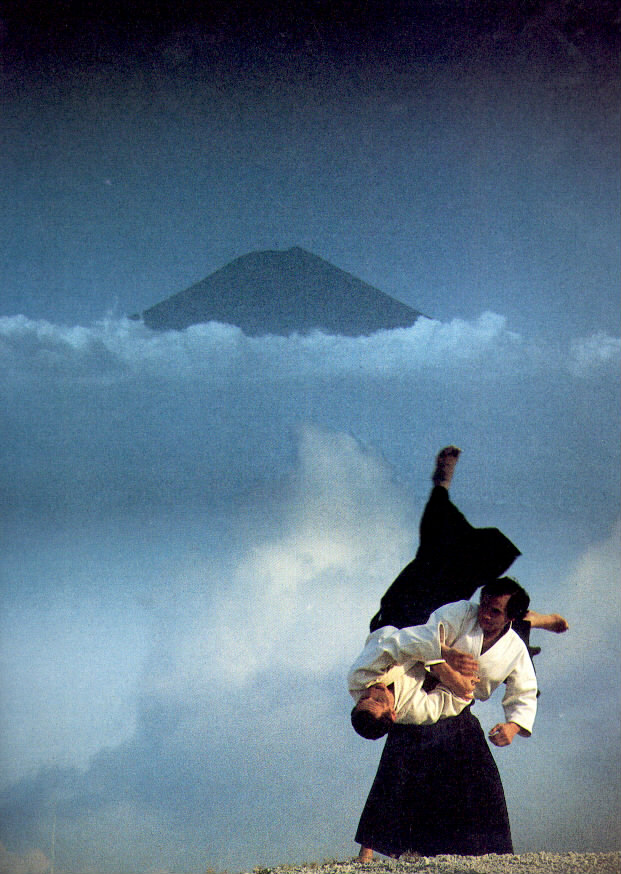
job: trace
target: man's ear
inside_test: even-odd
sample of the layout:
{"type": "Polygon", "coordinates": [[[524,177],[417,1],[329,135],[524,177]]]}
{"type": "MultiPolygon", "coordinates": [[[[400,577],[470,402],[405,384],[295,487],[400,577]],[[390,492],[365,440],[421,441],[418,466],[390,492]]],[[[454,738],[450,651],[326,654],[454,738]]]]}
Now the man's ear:
{"type": "Polygon", "coordinates": [[[391,721],[394,722],[396,721],[396,714],[394,709],[392,707],[389,711],[389,714],[388,714],[391,721]]]}

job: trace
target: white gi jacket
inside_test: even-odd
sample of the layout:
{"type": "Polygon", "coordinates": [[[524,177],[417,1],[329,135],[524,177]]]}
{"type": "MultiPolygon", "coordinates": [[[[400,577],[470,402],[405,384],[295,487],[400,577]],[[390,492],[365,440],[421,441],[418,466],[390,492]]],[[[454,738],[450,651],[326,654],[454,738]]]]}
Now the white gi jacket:
{"type": "Polygon", "coordinates": [[[531,734],[536,712],[537,684],[532,663],[525,645],[511,628],[482,655],[483,632],[477,621],[477,606],[466,600],[443,606],[433,613],[425,625],[396,629],[390,626],[378,629],[368,637],[363,651],[350,670],[347,681],[350,693],[357,702],[362,690],[377,682],[392,683],[395,694],[396,722],[403,723],[428,724],[460,712],[467,702],[440,686],[428,695],[421,689],[426,666],[442,661],[440,647],[442,634],[446,644],[467,652],[478,660],[480,679],[474,690],[475,699],[486,700],[499,685],[506,681],[506,690],[502,701],[506,722],[514,722],[520,726],[520,735],[527,736],[531,734]]]}

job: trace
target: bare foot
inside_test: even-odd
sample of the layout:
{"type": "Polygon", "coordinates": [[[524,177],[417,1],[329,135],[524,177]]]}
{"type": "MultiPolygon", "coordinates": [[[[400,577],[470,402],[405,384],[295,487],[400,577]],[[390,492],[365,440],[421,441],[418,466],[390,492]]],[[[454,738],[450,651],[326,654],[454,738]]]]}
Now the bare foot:
{"type": "Polygon", "coordinates": [[[373,848],[367,847],[361,845],[360,850],[358,857],[358,861],[362,863],[367,863],[373,861],[373,848]]]}
{"type": "Polygon", "coordinates": [[[436,466],[432,478],[434,485],[443,487],[448,489],[452,479],[455,467],[461,451],[458,447],[451,445],[439,451],[436,460],[436,466]]]}

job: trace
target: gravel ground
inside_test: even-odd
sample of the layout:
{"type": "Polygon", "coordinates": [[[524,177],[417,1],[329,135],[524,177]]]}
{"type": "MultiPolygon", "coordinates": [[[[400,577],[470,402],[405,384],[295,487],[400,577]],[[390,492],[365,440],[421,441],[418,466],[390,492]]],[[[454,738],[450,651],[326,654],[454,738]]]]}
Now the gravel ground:
{"type": "Polygon", "coordinates": [[[379,858],[363,865],[354,860],[339,862],[314,863],[296,866],[292,865],[270,868],[255,868],[253,874],[420,874],[480,874],[621,874],[621,853],[572,853],[558,854],[542,852],[517,855],[462,856],[446,855],[394,860],[379,858]]]}

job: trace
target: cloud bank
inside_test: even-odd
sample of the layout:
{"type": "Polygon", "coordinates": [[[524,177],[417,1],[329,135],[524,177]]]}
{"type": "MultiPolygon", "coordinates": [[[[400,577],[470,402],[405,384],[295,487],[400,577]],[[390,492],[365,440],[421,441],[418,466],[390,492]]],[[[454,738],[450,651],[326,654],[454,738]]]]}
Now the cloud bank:
{"type": "Polygon", "coordinates": [[[525,370],[545,366],[586,374],[609,364],[614,367],[620,357],[620,339],[601,332],[574,339],[566,350],[536,345],[508,328],[506,317],[487,311],[473,321],[458,319],[445,323],[421,317],[412,327],[378,332],[370,336],[353,338],[316,332],[307,335],[248,337],[237,327],[213,322],[193,326],[183,331],[154,332],[135,321],[108,318],[90,327],[55,325],[45,321],[33,321],[24,316],[0,317],[1,359],[6,372],[23,377],[111,380],[135,375],[140,377],[209,378],[243,379],[298,376],[399,375],[485,362],[508,367],[520,361],[525,370]]]}

